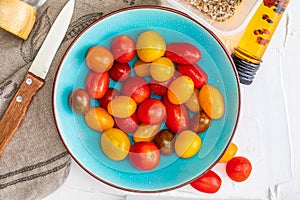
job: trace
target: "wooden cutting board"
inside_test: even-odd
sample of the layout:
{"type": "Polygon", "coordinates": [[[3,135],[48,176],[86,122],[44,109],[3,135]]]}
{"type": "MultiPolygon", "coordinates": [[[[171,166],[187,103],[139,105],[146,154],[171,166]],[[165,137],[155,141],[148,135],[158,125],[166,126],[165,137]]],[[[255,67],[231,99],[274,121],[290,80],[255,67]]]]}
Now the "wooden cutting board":
{"type": "Polygon", "coordinates": [[[36,15],[37,11],[36,8],[33,7],[19,0],[0,0],[0,28],[1,28],[12,33],[25,40],[26,40],[32,29],[36,19],[36,15]]]}

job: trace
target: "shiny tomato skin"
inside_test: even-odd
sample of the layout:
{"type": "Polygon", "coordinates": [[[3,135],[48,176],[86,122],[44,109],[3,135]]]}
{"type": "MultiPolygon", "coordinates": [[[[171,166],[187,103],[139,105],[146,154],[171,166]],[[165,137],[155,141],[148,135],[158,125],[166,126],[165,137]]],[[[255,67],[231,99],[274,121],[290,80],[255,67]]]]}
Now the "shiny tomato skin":
{"type": "Polygon", "coordinates": [[[194,132],[190,130],[185,130],[177,134],[177,135],[174,146],[176,154],[180,157],[183,158],[190,158],[196,155],[199,151],[202,145],[202,140],[199,136],[199,135],[194,132]]]}
{"type": "Polygon", "coordinates": [[[132,145],[130,149],[130,152],[128,157],[131,164],[136,168],[140,170],[146,171],[154,169],[159,163],[160,161],[160,152],[157,146],[151,142],[147,142],[143,141],[142,142],[138,142],[132,145]]]}
{"type": "Polygon", "coordinates": [[[132,138],[134,142],[139,142],[143,141],[152,142],[157,133],[159,132],[160,128],[160,124],[146,125],[142,123],[138,126],[138,127],[134,133],[132,138]]]}
{"type": "Polygon", "coordinates": [[[129,117],[135,113],[133,112],[136,112],[137,105],[135,101],[131,98],[127,96],[124,96],[120,95],[109,102],[107,106],[107,110],[112,116],[120,118],[125,118],[129,117]]]}
{"type": "Polygon", "coordinates": [[[200,88],[208,81],[208,77],[206,73],[199,65],[195,64],[191,65],[191,64],[184,65],[182,64],[178,64],[177,67],[178,72],[182,74],[184,76],[188,76],[192,79],[194,83],[194,87],[196,88],[200,88]]]}
{"type": "Polygon", "coordinates": [[[97,106],[95,107],[90,107],[88,111],[86,112],[84,116],[86,124],[92,129],[99,132],[103,132],[113,127],[114,125],[114,121],[112,117],[107,111],[106,109],[97,106]]]}
{"type": "Polygon", "coordinates": [[[120,94],[118,90],[113,88],[108,88],[106,92],[102,98],[98,100],[101,107],[102,107],[106,109],[107,109],[107,106],[110,101],[115,98],[119,96],[119,94],[120,94]]]}
{"type": "Polygon", "coordinates": [[[190,117],[187,109],[183,104],[179,105],[177,105],[173,104],[169,101],[167,96],[163,96],[162,101],[166,107],[166,121],[165,123],[168,129],[174,133],[178,133],[184,130],[185,130],[189,129],[190,117]]]}
{"type": "Polygon", "coordinates": [[[161,154],[166,155],[164,156],[168,156],[170,155],[175,151],[174,146],[175,140],[175,136],[171,131],[167,129],[162,129],[164,130],[161,130],[156,134],[154,139],[154,143],[160,150],[161,154]]]}
{"type": "Polygon", "coordinates": [[[107,71],[102,73],[98,73],[93,71],[90,71],[86,78],[85,82],[85,86],[88,93],[90,97],[97,99],[99,99],[103,97],[108,89],[110,80],[109,75],[107,71]]]}
{"type": "Polygon", "coordinates": [[[171,82],[180,76],[181,76],[179,72],[175,71],[173,77],[172,76],[169,80],[161,82],[162,81],[157,81],[152,78],[149,83],[151,91],[155,94],[159,96],[163,96],[167,94],[168,88],[171,82]]]}
{"type": "Polygon", "coordinates": [[[191,186],[197,190],[201,192],[208,193],[215,193],[220,189],[222,182],[221,178],[215,172],[211,170],[208,171],[200,177],[190,183],[191,186]]]}
{"type": "Polygon", "coordinates": [[[113,66],[112,67],[109,71],[110,78],[117,82],[122,82],[126,80],[130,77],[131,69],[129,64],[127,63],[114,62],[113,66]]]}
{"type": "Polygon", "coordinates": [[[131,133],[135,131],[138,127],[139,123],[140,123],[138,119],[137,114],[135,111],[134,114],[128,117],[124,118],[114,118],[115,122],[115,126],[126,133],[131,133]]]}
{"type": "Polygon", "coordinates": [[[186,76],[180,76],[171,82],[168,88],[167,95],[170,102],[174,104],[182,104],[187,102],[191,97],[194,93],[194,83],[190,77],[186,76]]]}
{"type": "Polygon", "coordinates": [[[138,104],[142,103],[145,100],[149,98],[150,98],[151,93],[149,84],[143,78],[136,76],[134,76],[124,82],[122,86],[121,91],[122,94],[130,97],[138,104]]]}
{"type": "Polygon", "coordinates": [[[190,126],[191,130],[192,130],[198,133],[202,133],[208,129],[210,125],[211,121],[211,120],[204,111],[200,111],[200,113],[196,113],[191,119],[190,126]]]}
{"type": "Polygon", "coordinates": [[[136,44],[137,54],[140,59],[141,60],[145,62],[151,62],[163,56],[166,50],[166,43],[164,39],[158,32],[149,30],[151,31],[145,31],[140,34],[137,38],[136,44]]]}
{"type": "Polygon", "coordinates": [[[246,158],[241,156],[233,157],[233,158],[227,162],[226,167],[226,172],[230,179],[231,179],[236,182],[241,182],[246,180],[250,175],[252,170],[252,166],[250,161],[246,158]]]}
{"type": "Polygon", "coordinates": [[[200,106],[205,113],[212,119],[218,119],[222,117],[224,115],[225,109],[223,96],[219,89],[214,86],[209,84],[205,84],[205,85],[201,87],[198,98],[200,106]]]}
{"type": "Polygon", "coordinates": [[[129,152],[130,146],[130,140],[127,134],[120,130],[120,129],[115,128],[111,128],[105,131],[104,131],[102,135],[101,134],[100,145],[102,150],[105,155],[112,160],[124,160],[127,156],[129,152]]]}
{"type": "Polygon", "coordinates": [[[138,119],[143,123],[147,125],[150,124],[157,124],[162,122],[165,117],[166,113],[166,108],[164,104],[159,100],[158,99],[150,98],[141,103],[138,109],[138,119]]]}
{"type": "Polygon", "coordinates": [[[121,63],[125,63],[129,62],[135,57],[136,53],[135,43],[132,38],[126,35],[120,35],[118,36],[117,36],[112,40],[110,49],[116,61],[121,63]]]}
{"type": "Polygon", "coordinates": [[[192,64],[196,63],[201,59],[202,55],[199,49],[193,45],[189,43],[183,42],[175,42],[168,45],[167,44],[167,49],[165,53],[165,56],[172,60],[173,62],[183,64],[192,64]]]}
{"type": "Polygon", "coordinates": [[[100,73],[107,71],[111,68],[114,62],[114,59],[112,54],[110,51],[110,50],[103,46],[92,46],[88,51],[86,57],[86,63],[89,68],[94,71],[100,73]]]}
{"type": "Polygon", "coordinates": [[[155,94],[159,96],[167,95],[166,94],[168,89],[167,86],[168,86],[170,82],[168,81],[160,82],[153,79],[151,79],[150,83],[149,83],[151,91],[155,94]]]}

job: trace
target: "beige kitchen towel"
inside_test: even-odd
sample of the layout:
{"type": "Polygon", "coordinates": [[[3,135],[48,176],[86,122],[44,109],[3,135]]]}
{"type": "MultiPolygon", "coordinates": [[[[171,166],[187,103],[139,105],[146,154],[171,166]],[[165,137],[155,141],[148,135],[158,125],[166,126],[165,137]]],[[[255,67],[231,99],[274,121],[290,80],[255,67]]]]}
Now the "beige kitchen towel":
{"type": "MultiPolygon", "coordinates": [[[[143,4],[154,5],[160,4],[160,0],[76,0],[73,17],[63,42],[52,63],[49,73],[46,78],[45,84],[32,101],[25,119],[0,158],[0,200],[42,199],[61,185],[69,174],[70,166],[70,157],[62,143],[57,132],[52,111],[52,90],[54,78],[56,72],[60,61],[67,48],[76,35],[92,22],[105,15],[113,11],[121,8],[143,4]]],[[[3,30],[0,30],[0,117],[1,117],[18,88],[48,32],[57,15],[67,0],[47,0],[38,10],[37,20],[29,38],[25,41],[3,30]]]]}

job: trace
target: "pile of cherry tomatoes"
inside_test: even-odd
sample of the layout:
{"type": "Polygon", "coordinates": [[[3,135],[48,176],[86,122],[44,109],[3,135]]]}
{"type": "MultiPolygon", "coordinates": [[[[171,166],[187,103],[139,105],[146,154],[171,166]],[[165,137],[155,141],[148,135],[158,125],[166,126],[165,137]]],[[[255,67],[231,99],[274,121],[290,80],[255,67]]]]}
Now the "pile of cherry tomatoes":
{"type": "Polygon", "coordinates": [[[112,160],[122,160],[128,157],[129,162],[136,168],[140,170],[152,170],[159,164],[162,154],[166,156],[176,153],[180,158],[189,158],[195,155],[200,150],[202,143],[200,134],[209,128],[211,120],[216,120],[222,117],[224,113],[224,104],[222,95],[216,87],[207,83],[208,77],[205,72],[197,63],[202,57],[201,51],[192,44],[184,42],[175,42],[167,44],[162,36],[157,32],[149,30],[140,33],[135,41],[128,35],[119,35],[113,38],[109,48],[100,45],[91,47],[86,53],[86,64],[90,70],[85,80],[85,89],[79,88],[72,91],[69,97],[69,105],[73,111],[84,116],[87,125],[92,129],[101,133],[100,146],[104,154],[112,160]],[[111,80],[121,85],[119,89],[109,87],[111,80]],[[99,102],[99,106],[90,106],[90,98],[94,98],[99,102]]]}

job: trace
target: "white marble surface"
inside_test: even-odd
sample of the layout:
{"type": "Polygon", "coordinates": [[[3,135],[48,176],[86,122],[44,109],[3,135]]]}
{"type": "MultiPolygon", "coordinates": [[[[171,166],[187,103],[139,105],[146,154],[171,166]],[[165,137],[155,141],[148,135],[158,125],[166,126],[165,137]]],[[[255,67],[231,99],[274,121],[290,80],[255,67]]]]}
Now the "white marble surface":
{"type": "MultiPolygon", "coordinates": [[[[299,115],[300,111],[300,55],[299,51],[300,43],[300,1],[294,0],[290,4],[263,58],[264,61],[252,85],[249,86],[241,85],[241,100],[242,104],[239,125],[233,140],[239,147],[237,155],[241,155],[250,159],[252,163],[253,169],[251,176],[247,181],[240,183],[234,183],[225,175],[225,165],[221,164],[217,164],[213,169],[220,175],[223,181],[220,190],[214,194],[209,194],[201,193],[188,186],[173,191],[142,196],[142,194],[125,192],[120,190],[115,189],[96,180],[85,172],[74,162],[72,162],[71,172],[64,185],[43,200],[77,200],[86,199],[90,200],[103,199],[115,200],[162,199],[166,200],[177,199],[190,199],[194,198],[199,199],[276,199],[292,200],[300,199],[300,119],[299,115]]],[[[230,37],[223,40],[226,45],[231,46],[235,41],[230,37]]]]}

